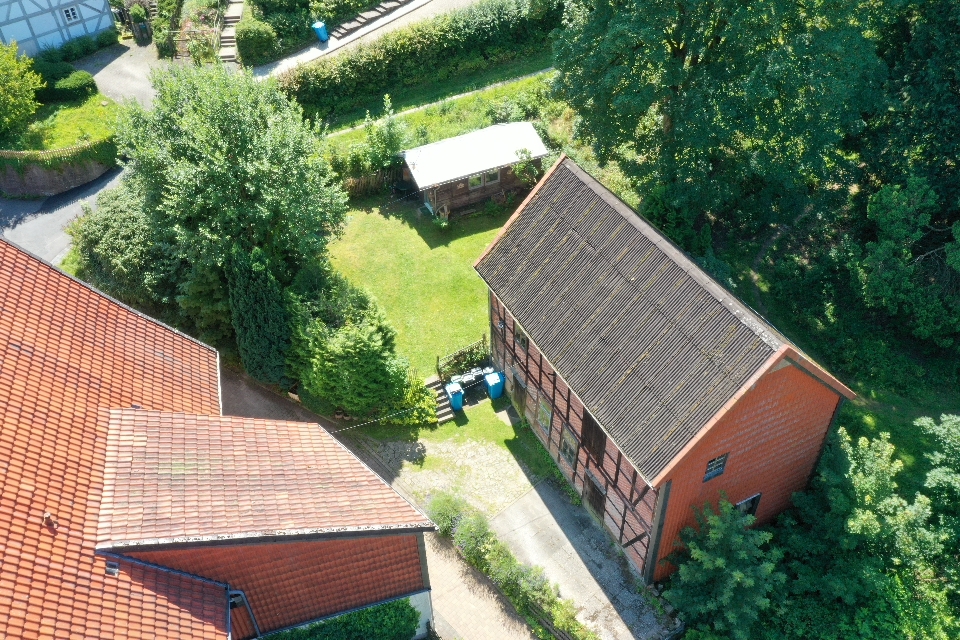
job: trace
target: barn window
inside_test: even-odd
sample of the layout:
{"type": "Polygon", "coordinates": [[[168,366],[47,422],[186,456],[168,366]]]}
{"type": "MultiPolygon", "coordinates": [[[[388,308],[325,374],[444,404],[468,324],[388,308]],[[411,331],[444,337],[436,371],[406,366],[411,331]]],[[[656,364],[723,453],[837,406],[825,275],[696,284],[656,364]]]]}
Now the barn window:
{"type": "Polygon", "coordinates": [[[585,449],[597,460],[602,460],[603,455],[606,445],[606,435],[601,429],[593,417],[588,411],[584,410],[583,419],[583,425],[582,442],[585,449]]]}
{"type": "Polygon", "coordinates": [[[751,497],[736,504],[736,508],[742,513],[755,516],[760,502],[761,494],[759,493],[751,497]]]}
{"type": "Polygon", "coordinates": [[[517,326],[515,326],[514,338],[516,345],[525,351],[527,351],[529,347],[529,340],[526,334],[517,326]]]}
{"type": "Polygon", "coordinates": [[[725,465],[729,454],[724,454],[709,461],[707,465],[704,478],[704,482],[723,474],[725,469],[725,465]]]}
{"type": "Polygon", "coordinates": [[[575,470],[578,451],[578,444],[575,436],[568,425],[564,425],[562,431],[562,436],[560,446],[560,453],[563,458],[575,470]]]}
{"type": "Polygon", "coordinates": [[[539,401],[538,408],[537,421],[541,429],[549,440],[551,430],[552,410],[550,404],[546,399],[541,397],[539,401]]]}
{"type": "Polygon", "coordinates": [[[483,179],[481,175],[477,175],[475,176],[470,176],[468,179],[469,189],[475,189],[481,187],[483,184],[483,179]]]}
{"type": "Polygon", "coordinates": [[[62,10],[65,20],[69,23],[75,22],[79,20],[79,16],[76,7],[70,7],[62,10]]]}
{"type": "Polygon", "coordinates": [[[484,174],[484,182],[487,184],[492,184],[499,183],[500,179],[500,173],[499,169],[494,171],[488,172],[484,174]]]}

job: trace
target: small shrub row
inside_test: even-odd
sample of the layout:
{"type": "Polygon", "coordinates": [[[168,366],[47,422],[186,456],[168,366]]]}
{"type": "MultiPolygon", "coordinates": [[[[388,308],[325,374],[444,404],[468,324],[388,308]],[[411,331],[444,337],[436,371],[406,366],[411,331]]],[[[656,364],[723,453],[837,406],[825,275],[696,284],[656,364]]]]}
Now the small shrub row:
{"type": "Polygon", "coordinates": [[[519,562],[506,545],[491,531],[486,517],[471,507],[461,498],[442,491],[433,497],[428,506],[428,515],[437,525],[440,535],[451,538],[467,562],[490,578],[538,633],[542,637],[550,637],[543,623],[577,640],[598,640],[598,636],[575,619],[575,608],[573,602],[559,598],[559,589],[547,579],[541,567],[525,565],[519,562]]]}
{"type": "Polygon", "coordinates": [[[280,77],[280,86],[287,94],[300,102],[308,113],[322,119],[354,110],[399,85],[411,86],[446,79],[456,75],[490,68],[537,51],[546,46],[550,32],[560,25],[562,10],[559,3],[548,2],[535,12],[525,0],[482,0],[476,4],[389,33],[368,45],[362,45],[336,56],[324,57],[313,63],[299,66],[280,77]]]}
{"type": "Polygon", "coordinates": [[[87,161],[92,161],[111,166],[117,162],[118,149],[113,136],[107,138],[79,144],[73,147],[52,151],[31,151],[11,153],[5,152],[0,157],[0,169],[9,165],[19,172],[24,171],[28,166],[35,165],[47,169],[60,169],[66,165],[77,164],[87,161]]]}
{"type": "Polygon", "coordinates": [[[409,640],[414,637],[419,626],[420,614],[407,599],[400,599],[339,616],[335,618],[308,626],[271,635],[271,640],[409,640]]]}
{"type": "Polygon", "coordinates": [[[51,47],[43,49],[36,57],[37,61],[43,61],[55,63],[62,62],[70,62],[86,56],[117,43],[120,35],[116,29],[110,28],[94,36],[85,35],[70,40],[58,47],[51,47]]]}

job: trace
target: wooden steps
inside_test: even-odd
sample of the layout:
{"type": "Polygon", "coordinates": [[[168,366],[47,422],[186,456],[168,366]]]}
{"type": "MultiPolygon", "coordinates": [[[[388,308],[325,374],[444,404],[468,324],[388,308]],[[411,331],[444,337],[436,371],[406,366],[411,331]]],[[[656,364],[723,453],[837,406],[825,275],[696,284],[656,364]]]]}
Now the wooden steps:
{"type": "Polygon", "coordinates": [[[425,381],[427,388],[433,391],[436,397],[437,405],[437,416],[438,424],[442,424],[454,419],[455,414],[450,405],[449,399],[438,376],[432,376],[425,381]]]}

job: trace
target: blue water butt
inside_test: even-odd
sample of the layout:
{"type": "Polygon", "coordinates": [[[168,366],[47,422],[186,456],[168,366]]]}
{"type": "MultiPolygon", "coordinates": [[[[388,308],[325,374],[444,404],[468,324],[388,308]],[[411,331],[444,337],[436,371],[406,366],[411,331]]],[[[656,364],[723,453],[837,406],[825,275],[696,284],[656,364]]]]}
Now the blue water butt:
{"type": "Polygon", "coordinates": [[[324,23],[320,21],[313,23],[312,27],[314,31],[320,42],[326,42],[330,39],[326,27],[324,23]]]}
{"type": "Polygon", "coordinates": [[[490,398],[495,399],[499,398],[503,394],[504,388],[504,377],[502,373],[496,372],[485,374],[484,379],[485,385],[490,398]]]}
{"type": "Polygon", "coordinates": [[[445,386],[445,390],[450,400],[451,410],[458,411],[462,410],[463,406],[464,395],[462,386],[458,383],[450,383],[445,386]]]}

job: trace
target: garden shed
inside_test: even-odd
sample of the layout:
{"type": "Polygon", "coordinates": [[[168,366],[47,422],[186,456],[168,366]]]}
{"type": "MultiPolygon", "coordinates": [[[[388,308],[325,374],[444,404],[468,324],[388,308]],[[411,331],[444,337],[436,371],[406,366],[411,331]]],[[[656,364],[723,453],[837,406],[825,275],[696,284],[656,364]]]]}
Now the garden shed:
{"type": "Polygon", "coordinates": [[[570,159],[562,157],[543,178],[477,262],[476,269],[488,285],[492,360],[506,375],[506,390],[562,471],[582,496],[584,505],[617,542],[635,569],[648,581],[661,580],[673,570],[665,559],[673,552],[681,531],[694,523],[694,508],[724,497],[765,525],[790,506],[792,493],[804,489],[816,465],[829,428],[844,398],[855,394],[703,270],[678,247],[570,159]]]}
{"type": "Polygon", "coordinates": [[[530,188],[512,170],[526,153],[538,169],[548,150],[530,122],[517,122],[496,125],[408,150],[403,153],[405,163],[403,178],[414,182],[424,201],[434,213],[443,218],[469,211],[471,207],[485,201],[505,199],[507,195],[530,188]]]}

